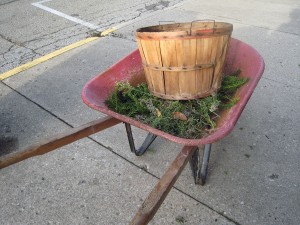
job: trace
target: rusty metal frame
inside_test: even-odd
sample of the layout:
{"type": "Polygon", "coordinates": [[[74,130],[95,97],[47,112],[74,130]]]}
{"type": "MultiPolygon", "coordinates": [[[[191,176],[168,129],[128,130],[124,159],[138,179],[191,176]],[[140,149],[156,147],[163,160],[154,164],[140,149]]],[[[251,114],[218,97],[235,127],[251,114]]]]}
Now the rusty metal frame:
{"type": "MultiPolygon", "coordinates": [[[[195,180],[195,184],[197,184],[204,185],[206,181],[209,160],[211,149],[212,144],[205,144],[203,150],[203,152],[202,157],[200,151],[202,151],[199,147],[195,146],[195,151],[194,149],[193,154],[190,160],[190,163],[193,175],[195,180]]],[[[151,133],[149,133],[140,148],[136,149],[135,146],[134,140],[131,128],[131,124],[125,123],[125,126],[127,134],[129,144],[131,151],[131,152],[135,153],[136,156],[140,156],[144,154],[150,146],[157,136],[151,133]]]]}
{"type": "Polygon", "coordinates": [[[131,152],[135,153],[136,156],[140,156],[144,154],[149,147],[156,138],[157,136],[151,133],[148,133],[148,134],[142,145],[137,149],[136,150],[135,145],[132,133],[131,126],[130,124],[126,123],[125,122],[125,126],[129,143],[129,144],[131,151],[131,152]]]}

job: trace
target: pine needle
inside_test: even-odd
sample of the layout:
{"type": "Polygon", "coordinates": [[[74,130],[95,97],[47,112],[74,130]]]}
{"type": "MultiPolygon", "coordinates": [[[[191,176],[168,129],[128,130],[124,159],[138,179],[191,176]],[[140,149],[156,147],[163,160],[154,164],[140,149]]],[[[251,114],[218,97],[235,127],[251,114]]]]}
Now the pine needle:
{"type": "Polygon", "coordinates": [[[149,125],[153,127],[176,136],[186,138],[199,138],[207,135],[213,131],[216,125],[215,121],[218,117],[218,111],[225,108],[229,108],[235,105],[239,100],[238,98],[233,96],[237,89],[247,82],[247,78],[239,78],[240,71],[238,71],[233,74],[223,78],[222,84],[218,94],[204,98],[184,101],[160,99],[152,95],[145,83],[140,84],[135,87],[131,86],[128,82],[117,82],[114,90],[110,95],[106,102],[107,106],[115,112],[131,117],[138,121],[149,125]]]}

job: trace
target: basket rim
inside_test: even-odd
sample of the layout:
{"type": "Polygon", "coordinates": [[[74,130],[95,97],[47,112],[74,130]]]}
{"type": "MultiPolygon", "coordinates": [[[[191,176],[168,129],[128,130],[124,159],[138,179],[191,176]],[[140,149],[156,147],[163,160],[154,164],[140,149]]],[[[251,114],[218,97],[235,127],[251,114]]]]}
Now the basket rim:
{"type": "Polygon", "coordinates": [[[197,22],[192,22],[167,24],[143,27],[136,30],[136,38],[143,39],[172,39],[177,38],[182,39],[199,37],[204,36],[212,36],[227,35],[231,35],[234,26],[230,23],[224,22],[215,22],[209,21],[201,22],[195,21],[197,22]]]}

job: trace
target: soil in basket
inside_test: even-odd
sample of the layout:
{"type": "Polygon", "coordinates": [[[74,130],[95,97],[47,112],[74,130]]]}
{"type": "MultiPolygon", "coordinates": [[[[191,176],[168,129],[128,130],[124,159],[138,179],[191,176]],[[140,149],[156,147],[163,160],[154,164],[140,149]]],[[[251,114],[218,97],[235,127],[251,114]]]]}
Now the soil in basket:
{"type": "Polygon", "coordinates": [[[249,80],[246,78],[239,77],[240,72],[239,70],[233,74],[224,76],[221,87],[217,94],[204,98],[192,100],[187,100],[183,101],[179,100],[167,100],[156,97],[150,93],[146,83],[139,84],[135,87],[131,86],[128,82],[120,82],[116,83],[114,91],[110,95],[106,102],[107,106],[112,110],[116,112],[133,118],[138,121],[149,125],[160,130],[178,137],[196,139],[203,137],[213,132],[216,126],[216,121],[219,117],[220,111],[232,107],[240,100],[234,95],[238,88],[244,84],[249,80]]]}

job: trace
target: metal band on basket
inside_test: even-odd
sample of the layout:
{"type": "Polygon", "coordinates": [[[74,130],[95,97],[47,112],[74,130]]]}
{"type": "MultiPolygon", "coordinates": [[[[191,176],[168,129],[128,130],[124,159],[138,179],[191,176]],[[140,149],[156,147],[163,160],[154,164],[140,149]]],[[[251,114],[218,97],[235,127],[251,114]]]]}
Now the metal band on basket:
{"type": "Polygon", "coordinates": [[[166,67],[154,65],[150,65],[145,63],[143,63],[143,66],[147,68],[159,71],[170,71],[168,72],[175,71],[193,71],[198,70],[211,68],[215,67],[215,63],[209,64],[197,64],[193,66],[189,66],[173,67],[172,66],[166,67]]]}

